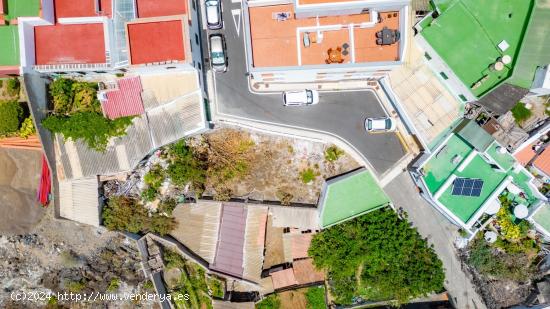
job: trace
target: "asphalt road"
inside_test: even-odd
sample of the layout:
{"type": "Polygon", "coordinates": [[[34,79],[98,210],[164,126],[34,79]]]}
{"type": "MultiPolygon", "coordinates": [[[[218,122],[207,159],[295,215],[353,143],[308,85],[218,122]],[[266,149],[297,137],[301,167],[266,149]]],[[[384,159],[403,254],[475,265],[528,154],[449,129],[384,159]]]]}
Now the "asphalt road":
{"type": "Polygon", "coordinates": [[[370,162],[378,174],[382,174],[392,167],[405,153],[396,135],[392,133],[386,134],[367,134],[364,128],[364,122],[367,117],[377,117],[387,115],[375,95],[369,91],[331,92],[321,92],[319,105],[303,107],[283,107],[281,94],[255,94],[250,92],[246,75],[246,64],[242,18],[240,2],[233,3],[229,0],[224,0],[223,7],[224,30],[214,32],[223,32],[226,39],[229,66],[227,72],[215,74],[215,84],[217,96],[217,113],[235,117],[245,118],[256,121],[303,128],[332,133],[347,141],[370,162]]]}
{"type": "Polygon", "coordinates": [[[486,307],[470,280],[469,275],[462,270],[461,263],[456,254],[453,242],[458,235],[458,227],[454,225],[419,195],[411,178],[408,173],[402,173],[383,188],[389,196],[396,208],[401,208],[408,213],[408,220],[412,222],[420,234],[428,239],[429,243],[433,244],[437,254],[442,261],[445,269],[445,286],[450,295],[451,300],[454,304],[456,308],[483,309],[486,307]]]}

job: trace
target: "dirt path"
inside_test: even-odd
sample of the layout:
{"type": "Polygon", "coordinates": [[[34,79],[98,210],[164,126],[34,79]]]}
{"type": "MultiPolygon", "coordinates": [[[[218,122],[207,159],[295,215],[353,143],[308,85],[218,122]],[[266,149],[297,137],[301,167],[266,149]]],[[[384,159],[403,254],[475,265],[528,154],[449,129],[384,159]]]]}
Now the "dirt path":
{"type": "Polygon", "coordinates": [[[0,148],[0,214],[0,234],[7,235],[27,233],[37,224],[44,215],[45,211],[36,200],[36,192],[39,182],[41,166],[41,153],[37,151],[0,148]]]}

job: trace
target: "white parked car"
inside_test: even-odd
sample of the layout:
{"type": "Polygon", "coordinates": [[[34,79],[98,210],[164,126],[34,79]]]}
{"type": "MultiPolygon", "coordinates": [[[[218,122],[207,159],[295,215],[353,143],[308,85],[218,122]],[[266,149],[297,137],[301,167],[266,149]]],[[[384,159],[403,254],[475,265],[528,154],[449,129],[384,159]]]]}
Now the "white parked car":
{"type": "Polygon", "coordinates": [[[366,131],[370,133],[391,132],[396,130],[396,121],[393,119],[389,117],[382,117],[380,118],[367,118],[365,121],[365,127],[366,131]]]}
{"type": "Polygon", "coordinates": [[[223,26],[222,15],[222,11],[221,0],[207,0],[205,3],[206,10],[207,28],[211,30],[217,30],[222,28],[223,26]]]}
{"type": "Polygon", "coordinates": [[[296,106],[313,105],[319,103],[319,93],[315,90],[310,90],[306,89],[301,91],[288,91],[283,93],[284,106],[296,106]]]}
{"type": "Polygon", "coordinates": [[[223,35],[216,33],[218,34],[213,34],[209,36],[210,44],[210,51],[211,65],[214,71],[219,72],[226,72],[227,70],[228,60],[226,48],[226,44],[225,39],[223,35]]]}

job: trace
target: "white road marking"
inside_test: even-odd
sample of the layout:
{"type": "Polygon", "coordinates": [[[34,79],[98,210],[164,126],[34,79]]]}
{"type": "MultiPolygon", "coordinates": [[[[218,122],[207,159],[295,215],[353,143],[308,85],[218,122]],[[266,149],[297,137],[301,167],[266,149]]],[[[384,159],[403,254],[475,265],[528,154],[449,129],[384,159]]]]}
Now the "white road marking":
{"type": "Polygon", "coordinates": [[[239,36],[240,36],[240,32],[241,16],[241,9],[232,9],[231,11],[237,34],[239,36]],[[237,18],[235,17],[238,16],[237,18]]]}

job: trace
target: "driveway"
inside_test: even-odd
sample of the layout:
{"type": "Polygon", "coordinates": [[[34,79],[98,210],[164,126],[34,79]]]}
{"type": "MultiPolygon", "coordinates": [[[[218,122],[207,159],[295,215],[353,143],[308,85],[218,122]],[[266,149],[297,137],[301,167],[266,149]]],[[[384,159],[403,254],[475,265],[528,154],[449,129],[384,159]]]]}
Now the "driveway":
{"type": "Polygon", "coordinates": [[[457,235],[458,227],[452,224],[433,207],[426,202],[418,193],[409,173],[402,173],[387,185],[383,188],[394,204],[396,208],[401,208],[408,213],[408,218],[418,230],[420,234],[428,239],[429,243],[433,244],[436,252],[443,263],[446,277],[445,286],[449,293],[450,297],[456,308],[464,308],[479,309],[486,308],[476,291],[467,274],[462,270],[460,261],[455,253],[455,248],[453,242],[457,235]]]}
{"type": "Polygon", "coordinates": [[[319,105],[304,107],[283,107],[281,94],[256,94],[250,92],[246,75],[246,62],[244,44],[243,26],[240,2],[233,2],[229,0],[223,0],[223,9],[224,29],[216,32],[223,32],[226,38],[229,61],[228,72],[215,75],[216,103],[216,113],[221,117],[243,118],[254,121],[301,128],[335,134],[349,143],[372,165],[378,174],[382,174],[388,170],[405,155],[404,151],[399,140],[395,134],[366,134],[364,127],[364,120],[368,117],[386,116],[386,114],[375,94],[370,91],[321,92],[319,105]]]}

